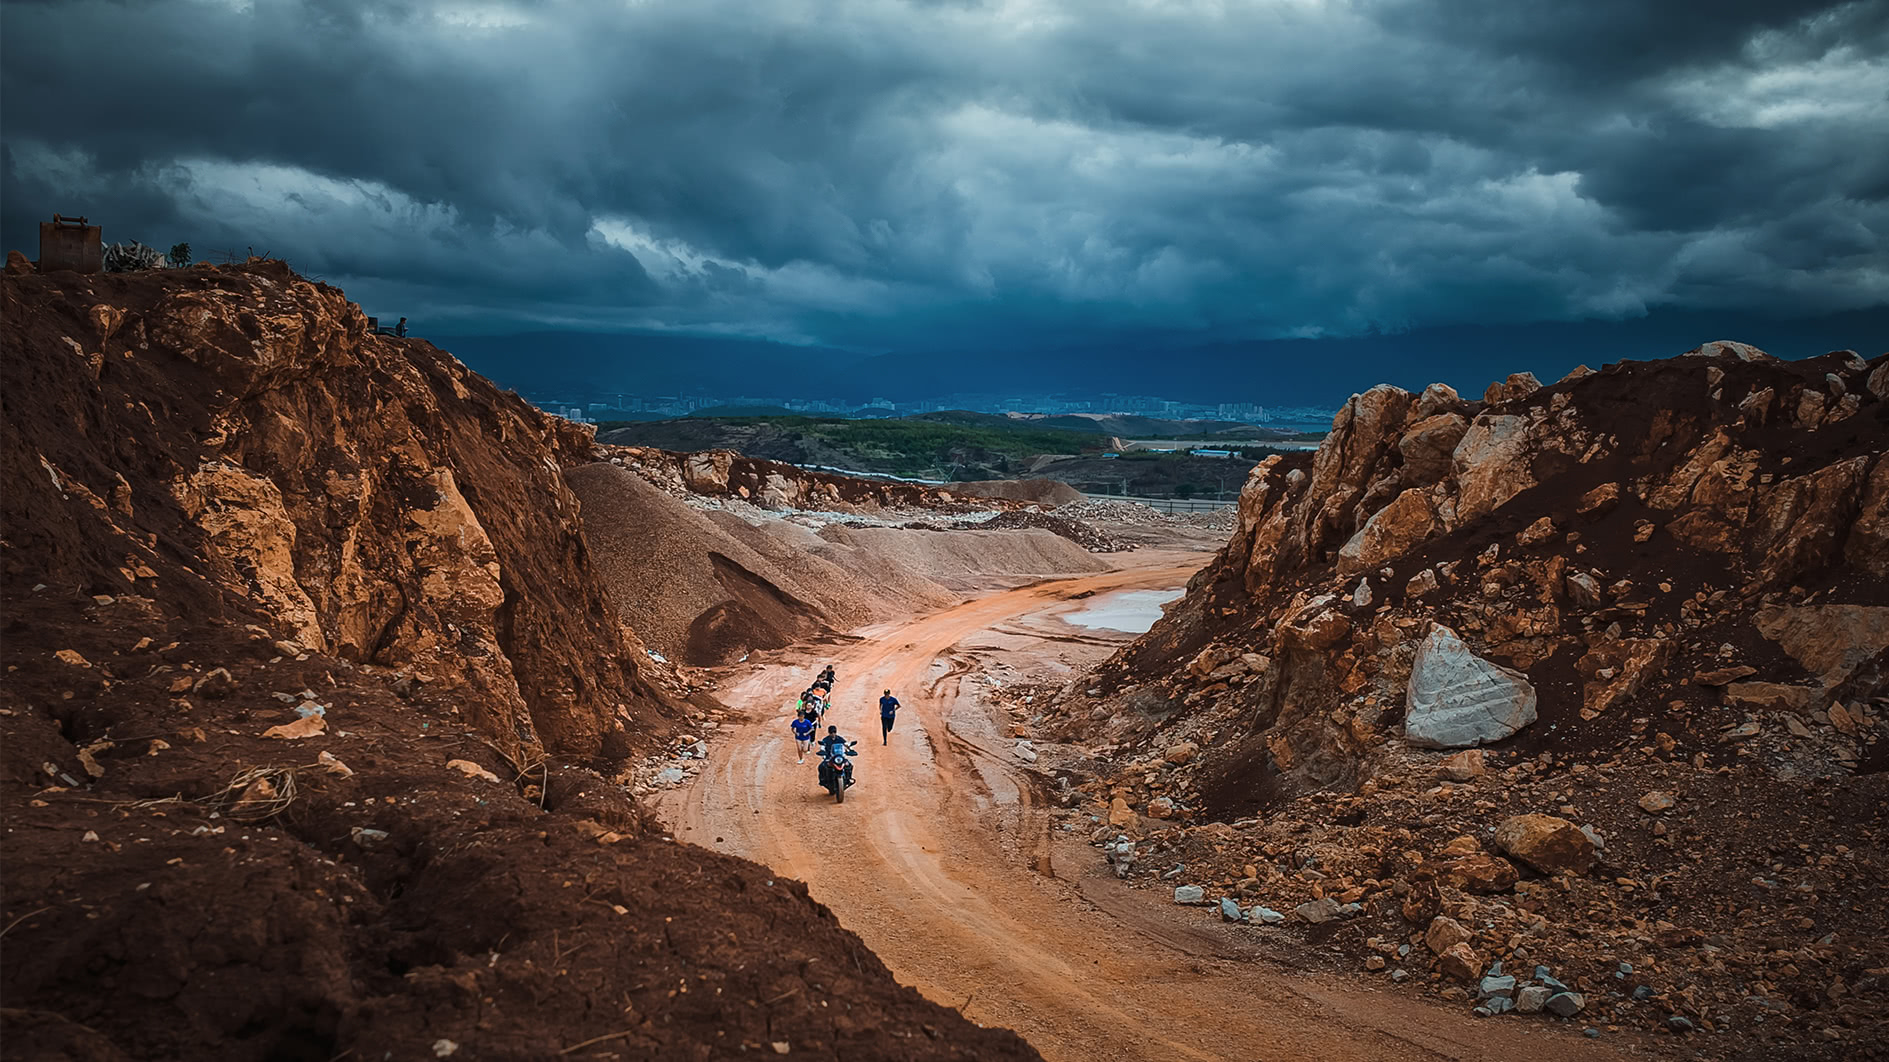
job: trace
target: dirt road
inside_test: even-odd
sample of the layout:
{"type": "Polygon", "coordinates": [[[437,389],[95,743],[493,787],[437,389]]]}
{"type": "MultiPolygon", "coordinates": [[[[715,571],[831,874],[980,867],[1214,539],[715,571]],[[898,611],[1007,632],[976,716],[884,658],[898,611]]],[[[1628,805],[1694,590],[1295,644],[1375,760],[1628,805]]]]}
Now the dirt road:
{"type": "Polygon", "coordinates": [[[1099,872],[1099,855],[1067,831],[1058,842],[1049,811],[1003,740],[963,691],[962,642],[1007,641],[1010,652],[1028,652],[1031,637],[1056,642],[1054,615],[1085,591],[1178,588],[1201,562],[1167,555],[1128,569],[999,592],[902,625],[870,630],[859,643],[792,653],[721,692],[726,704],[754,708],[752,719],[720,740],[694,784],[666,795],[662,814],[683,839],[764,862],[784,875],[798,878],[876,951],[900,979],[979,1022],[1014,1028],[1050,1059],[1588,1059],[1617,1057],[1610,1049],[1540,1019],[1474,1019],[1465,1012],[1325,975],[1293,972],[1262,955],[1264,931],[1216,925],[1199,912],[1177,909],[1099,872]],[[787,728],[793,696],[829,660],[839,675],[830,721],[859,742],[858,783],[841,806],[816,785],[814,759],[798,765],[787,728]],[[876,698],[890,686],[904,703],[889,744],[878,745],[876,698]]]}

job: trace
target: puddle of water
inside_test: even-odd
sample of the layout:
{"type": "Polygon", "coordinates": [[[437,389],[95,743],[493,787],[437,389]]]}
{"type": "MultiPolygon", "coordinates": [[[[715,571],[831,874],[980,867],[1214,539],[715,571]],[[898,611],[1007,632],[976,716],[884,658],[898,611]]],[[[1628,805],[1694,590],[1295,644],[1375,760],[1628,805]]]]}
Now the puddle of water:
{"type": "Polygon", "coordinates": [[[1091,598],[1082,609],[1064,615],[1062,619],[1073,625],[1094,629],[1105,629],[1137,634],[1147,632],[1163,614],[1162,606],[1183,596],[1184,589],[1120,591],[1091,598]]]}

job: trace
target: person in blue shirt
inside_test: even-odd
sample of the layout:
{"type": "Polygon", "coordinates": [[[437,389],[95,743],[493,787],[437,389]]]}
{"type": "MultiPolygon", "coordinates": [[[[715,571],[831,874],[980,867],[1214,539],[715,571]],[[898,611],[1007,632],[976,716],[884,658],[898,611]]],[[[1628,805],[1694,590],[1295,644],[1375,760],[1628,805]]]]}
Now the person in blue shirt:
{"type": "Polygon", "coordinates": [[[797,763],[804,763],[804,756],[812,750],[817,728],[816,720],[808,713],[797,714],[790,726],[797,745],[797,763]]]}
{"type": "Polygon", "coordinates": [[[900,706],[899,701],[891,695],[890,690],[886,689],[879,701],[879,706],[882,725],[882,745],[889,744],[889,733],[893,728],[897,711],[900,706]]]}

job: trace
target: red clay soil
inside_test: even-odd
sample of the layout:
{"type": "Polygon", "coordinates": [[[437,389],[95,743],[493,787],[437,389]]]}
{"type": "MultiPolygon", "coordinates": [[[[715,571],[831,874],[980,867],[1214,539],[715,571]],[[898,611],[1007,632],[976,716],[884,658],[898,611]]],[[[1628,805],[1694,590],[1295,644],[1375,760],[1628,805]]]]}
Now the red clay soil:
{"type": "Polygon", "coordinates": [[[585,436],[524,406],[422,342],[369,336],[357,306],[273,263],[108,277],[8,276],[4,282],[0,578],[6,613],[0,635],[0,793],[7,882],[0,924],[5,1054],[17,1059],[718,1058],[752,1055],[855,1059],[1036,1058],[1012,1033],[979,1028],[904,987],[802,887],[753,863],[667,840],[602,773],[664,736],[683,707],[643,676],[593,573],[560,465],[589,456],[585,436]],[[294,705],[326,723],[311,737],[261,736],[300,717],[294,705]]]}

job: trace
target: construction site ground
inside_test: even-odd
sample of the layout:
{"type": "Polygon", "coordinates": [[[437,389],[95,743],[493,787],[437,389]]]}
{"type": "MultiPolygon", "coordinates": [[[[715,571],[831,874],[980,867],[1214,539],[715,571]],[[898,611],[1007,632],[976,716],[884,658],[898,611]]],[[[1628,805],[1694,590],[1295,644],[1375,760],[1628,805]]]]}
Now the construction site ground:
{"type": "Polygon", "coordinates": [[[1207,558],[1199,553],[1148,549],[1115,556],[1111,571],[997,591],[921,618],[864,629],[848,639],[781,649],[723,671],[719,695],[743,720],[720,730],[694,783],[662,795],[658,810],[679,839],[757,860],[798,880],[873,948],[900,981],[984,1024],[1013,1028],[1049,1059],[1606,1059],[1646,1048],[1623,1039],[1602,1043],[1581,1038],[1581,1025],[1475,1019],[1432,1001],[1319,969],[1317,957],[1283,936],[1216,922],[1115,881],[1074,815],[1059,814],[1059,774],[1027,766],[1038,750],[984,694],[996,684],[1069,682],[1134,635],[1074,626],[1061,618],[1107,592],[1179,589],[1207,558]],[[843,805],[817,786],[813,756],[798,764],[788,726],[797,692],[828,662],[839,673],[828,721],[859,742],[858,783],[843,805]],[[877,697],[890,687],[904,705],[888,743],[878,742],[877,697]]]}

